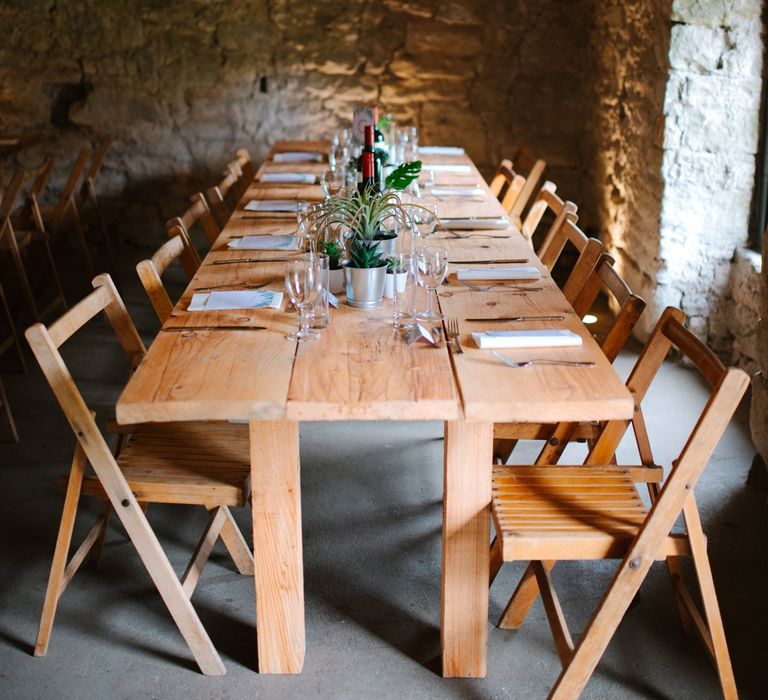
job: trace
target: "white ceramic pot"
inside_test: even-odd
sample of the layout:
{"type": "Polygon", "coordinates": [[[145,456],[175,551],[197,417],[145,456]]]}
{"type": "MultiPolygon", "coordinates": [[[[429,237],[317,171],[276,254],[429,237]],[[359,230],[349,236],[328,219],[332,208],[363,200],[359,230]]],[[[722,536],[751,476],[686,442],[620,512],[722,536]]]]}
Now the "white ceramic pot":
{"type": "Polygon", "coordinates": [[[405,289],[407,276],[408,272],[402,272],[400,273],[389,273],[385,275],[384,297],[392,299],[394,296],[394,290],[397,289],[398,293],[402,293],[405,289]]]}
{"type": "Polygon", "coordinates": [[[329,291],[334,294],[337,295],[343,292],[345,287],[344,274],[343,267],[336,270],[329,270],[329,291]]]}

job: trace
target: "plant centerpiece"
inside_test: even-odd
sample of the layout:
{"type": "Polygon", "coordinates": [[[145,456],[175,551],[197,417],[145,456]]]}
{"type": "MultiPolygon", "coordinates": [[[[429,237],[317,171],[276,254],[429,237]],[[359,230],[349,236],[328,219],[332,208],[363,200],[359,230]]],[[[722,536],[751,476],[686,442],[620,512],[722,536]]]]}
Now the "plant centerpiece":
{"type": "Polygon", "coordinates": [[[343,247],[339,241],[333,240],[324,240],[320,242],[320,250],[329,256],[329,291],[334,294],[340,293],[344,288],[344,275],[342,265],[342,261],[343,247]]]}
{"type": "Polygon", "coordinates": [[[326,201],[319,228],[322,232],[334,226],[342,230],[348,246],[347,260],[343,264],[345,280],[347,303],[359,308],[377,308],[381,303],[384,289],[387,255],[381,248],[383,242],[391,243],[391,254],[394,250],[397,234],[386,228],[385,222],[390,221],[404,225],[408,223],[408,216],[396,191],[404,188],[419,176],[421,169],[421,161],[403,164],[394,170],[386,179],[387,190],[381,194],[372,186],[361,192],[357,191],[333,197],[326,201]]]}

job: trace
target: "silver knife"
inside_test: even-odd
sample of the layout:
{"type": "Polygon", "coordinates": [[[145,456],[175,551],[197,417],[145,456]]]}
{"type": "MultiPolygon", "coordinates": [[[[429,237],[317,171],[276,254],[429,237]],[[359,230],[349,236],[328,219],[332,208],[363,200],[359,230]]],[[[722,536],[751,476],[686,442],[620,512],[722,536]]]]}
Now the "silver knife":
{"type": "Polygon", "coordinates": [[[564,315],[549,315],[547,316],[515,316],[503,317],[481,318],[465,318],[464,321],[477,322],[514,322],[537,321],[555,321],[564,320],[564,315]]]}
{"type": "Polygon", "coordinates": [[[171,326],[160,328],[161,332],[181,332],[188,331],[192,332],[199,331],[250,331],[265,330],[268,328],[264,326],[247,326],[226,325],[222,326],[200,326],[196,327],[178,326],[171,326]]]}
{"type": "Polygon", "coordinates": [[[520,264],[531,262],[528,258],[520,258],[516,259],[491,259],[469,260],[449,260],[449,264],[492,264],[497,263],[520,264]]]}

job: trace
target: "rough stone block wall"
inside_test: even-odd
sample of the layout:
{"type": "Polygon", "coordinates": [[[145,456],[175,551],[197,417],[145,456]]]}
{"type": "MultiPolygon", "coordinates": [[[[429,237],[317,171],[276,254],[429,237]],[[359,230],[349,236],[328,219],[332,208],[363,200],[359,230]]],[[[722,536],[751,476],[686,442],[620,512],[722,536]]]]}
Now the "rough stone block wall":
{"type": "Polygon", "coordinates": [[[650,0],[646,2],[625,2],[621,0],[605,0],[594,4],[588,55],[589,92],[585,104],[589,112],[582,140],[582,157],[585,165],[583,190],[586,199],[579,205],[580,225],[599,232],[607,248],[616,257],[616,266],[632,288],[647,297],[654,290],[659,242],[659,224],[663,186],[662,174],[663,144],[663,104],[668,75],[669,21],[671,8],[669,0],[650,0]]]}
{"type": "Polygon", "coordinates": [[[754,335],[757,318],[757,286],[751,257],[736,252],[747,244],[759,133],[759,115],[762,81],[761,0],[674,0],[672,10],[673,23],[670,44],[670,76],[665,100],[664,188],[654,300],[657,308],[670,303],[680,306],[689,316],[691,327],[725,358],[747,365],[754,360],[754,335]]]}
{"type": "Polygon", "coordinates": [[[100,184],[117,214],[114,222],[132,242],[150,242],[162,234],[163,221],[179,212],[192,192],[213,183],[238,146],[247,146],[258,160],[276,138],[324,137],[350,119],[353,104],[377,102],[400,121],[418,125],[425,142],[463,145],[487,174],[521,145],[550,162],[549,173],[569,198],[580,198],[579,137],[582,126],[582,60],[589,1],[565,4],[552,0],[477,3],[473,0],[347,0],[274,0],[161,2],[98,0],[67,2],[32,0],[0,5],[0,26],[5,31],[0,47],[0,111],[3,130],[39,133],[40,143],[0,161],[0,168],[7,172],[17,163],[32,165],[49,149],[58,157],[53,185],[60,184],[79,147],[106,133],[115,137],[100,184]]]}

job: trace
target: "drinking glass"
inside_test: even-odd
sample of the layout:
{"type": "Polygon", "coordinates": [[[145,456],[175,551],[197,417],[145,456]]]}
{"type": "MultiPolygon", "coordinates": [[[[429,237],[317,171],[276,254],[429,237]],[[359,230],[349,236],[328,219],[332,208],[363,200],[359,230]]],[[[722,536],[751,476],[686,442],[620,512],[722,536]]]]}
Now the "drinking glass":
{"type": "Polygon", "coordinates": [[[416,258],[413,254],[397,253],[392,257],[394,269],[403,271],[407,274],[404,279],[398,281],[397,275],[393,281],[393,326],[397,328],[410,326],[415,323],[415,295],[417,282],[415,275],[416,258]]]}
{"type": "Polygon", "coordinates": [[[330,319],[329,308],[329,299],[328,295],[330,280],[330,260],[328,255],[322,252],[308,254],[316,263],[318,270],[318,275],[320,279],[321,289],[312,306],[310,313],[310,327],[315,329],[327,327],[330,319]]]}
{"type": "Polygon", "coordinates": [[[327,198],[335,196],[345,187],[345,175],[343,171],[337,168],[336,170],[329,170],[323,173],[320,178],[320,185],[325,197],[327,198]]]}
{"type": "Polygon", "coordinates": [[[308,202],[302,201],[297,203],[297,230],[298,250],[304,250],[307,243],[308,236],[311,236],[310,210],[311,206],[308,202]]]}
{"type": "Polygon", "coordinates": [[[310,317],[309,313],[315,301],[316,297],[320,294],[321,278],[316,257],[310,254],[287,262],[285,272],[285,288],[292,303],[300,309],[300,329],[288,336],[291,341],[303,342],[320,337],[318,331],[310,329],[310,317]]]}
{"type": "Polygon", "coordinates": [[[448,250],[438,246],[425,246],[416,255],[416,275],[418,283],[427,291],[427,307],[425,311],[417,313],[417,319],[429,322],[442,320],[443,315],[432,309],[432,295],[437,302],[437,294],[436,289],[445,278],[448,267],[448,250]]]}
{"type": "Polygon", "coordinates": [[[439,221],[437,214],[437,205],[429,203],[423,203],[418,205],[408,207],[406,211],[408,215],[410,228],[414,236],[423,243],[431,235],[436,231],[439,221]]]}

